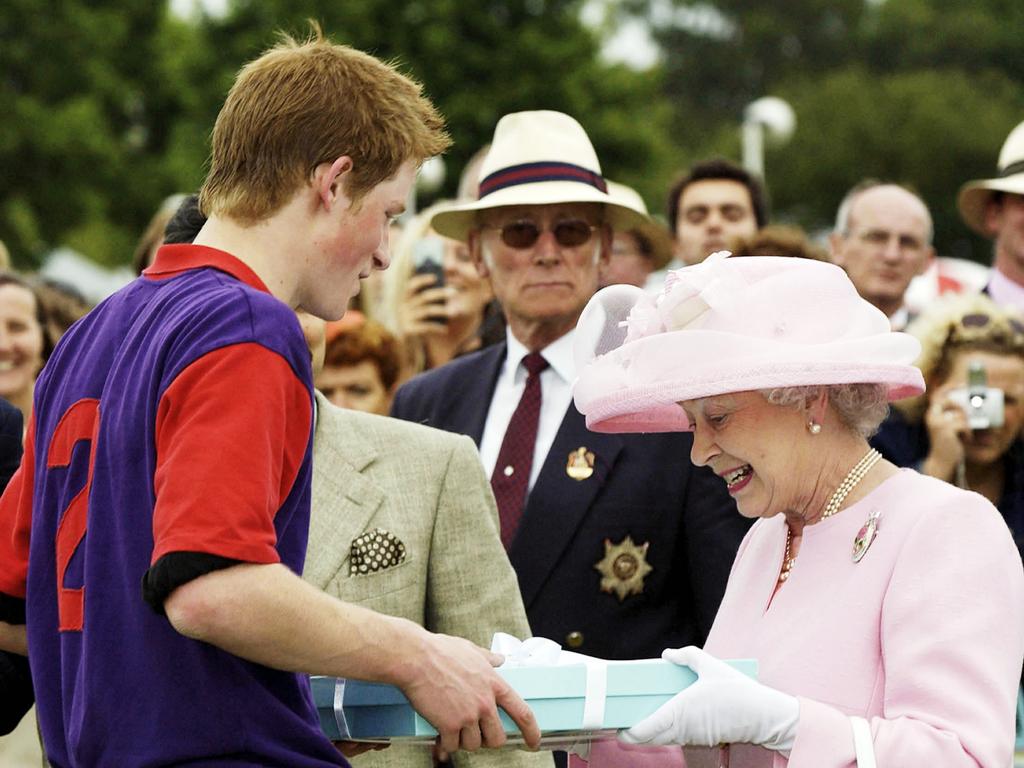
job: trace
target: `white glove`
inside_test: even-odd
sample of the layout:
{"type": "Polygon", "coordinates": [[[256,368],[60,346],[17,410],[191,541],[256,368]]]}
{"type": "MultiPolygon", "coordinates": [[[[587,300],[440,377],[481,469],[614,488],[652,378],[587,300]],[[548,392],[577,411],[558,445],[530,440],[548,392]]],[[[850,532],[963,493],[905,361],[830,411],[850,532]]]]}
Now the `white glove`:
{"type": "Polygon", "coordinates": [[[695,646],[664,650],[662,657],[677,664],[688,666],[697,674],[699,680],[678,694],[647,718],[618,735],[626,743],[659,745],[672,744],[707,746],[735,743],[749,743],[788,753],[792,749],[799,717],[799,704],[796,698],[761,684],[695,646]]]}

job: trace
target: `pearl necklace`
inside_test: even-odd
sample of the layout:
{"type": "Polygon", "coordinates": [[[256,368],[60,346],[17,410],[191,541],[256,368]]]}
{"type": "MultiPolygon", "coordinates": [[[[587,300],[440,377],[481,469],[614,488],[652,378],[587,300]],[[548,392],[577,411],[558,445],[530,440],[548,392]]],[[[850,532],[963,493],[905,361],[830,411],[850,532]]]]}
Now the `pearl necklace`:
{"type": "MultiPolygon", "coordinates": [[[[837,513],[841,504],[868,472],[881,458],[881,454],[872,447],[850,471],[827,502],[821,519],[826,519],[837,513]]],[[[785,582],[789,577],[794,566],[796,557],[792,555],[792,530],[787,526],[787,536],[783,560],[778,580],[780,584],[785,582]]]]}

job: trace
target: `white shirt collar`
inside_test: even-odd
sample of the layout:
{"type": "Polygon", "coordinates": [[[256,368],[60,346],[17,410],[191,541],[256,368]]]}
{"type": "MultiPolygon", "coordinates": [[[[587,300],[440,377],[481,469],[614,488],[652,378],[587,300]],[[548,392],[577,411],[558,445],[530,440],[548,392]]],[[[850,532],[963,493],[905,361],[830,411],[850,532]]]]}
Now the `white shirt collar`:
{"type": "Polygon", "coordinates": [[[895,331],[903,331],[907,326],[910,320],[910,316],[909,311],[906,306],[902,306],[889,317],[891,328],[895,331]]]}
{"type": "Polygon", "coordinates": [[[996,303],[1024,309],[1024,286],[1017,283],[1001,272],[998,268],[994,268],[991,273],[987,289],[989,294],[996,303]]]}
{"type": "MultiPolygon", "coordinates": [[[[573,341],[575,334],[575,327],[564,335],[541,350],[543,356],[551,368],[564,382],[571,384],[575,381],[576,369],[573,348],[573,341]]],[[[507,363],[515,372],[516,379],[526,376],[526,370],[520,367],[522,360],[530,351],[514,337],[510,329],[506,327],[507,351],[507,363]]]]}

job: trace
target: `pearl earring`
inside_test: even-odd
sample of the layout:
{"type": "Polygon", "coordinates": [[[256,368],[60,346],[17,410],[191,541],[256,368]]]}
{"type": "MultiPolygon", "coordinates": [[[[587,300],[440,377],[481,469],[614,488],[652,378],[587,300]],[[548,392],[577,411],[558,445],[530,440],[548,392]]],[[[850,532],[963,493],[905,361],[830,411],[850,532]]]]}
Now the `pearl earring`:
{"type": "Polygon", "coordinates": [[[808,422],[808,430],[812,435],[816,435],[820,434],[822,428],[821,425],[813,421],[808,422]]]}

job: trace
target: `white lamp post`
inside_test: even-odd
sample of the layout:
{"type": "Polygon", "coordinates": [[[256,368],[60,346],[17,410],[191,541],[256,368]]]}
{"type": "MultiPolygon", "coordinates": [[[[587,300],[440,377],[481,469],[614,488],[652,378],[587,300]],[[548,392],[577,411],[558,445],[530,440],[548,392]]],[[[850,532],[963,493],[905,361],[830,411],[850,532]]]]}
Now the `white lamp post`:
{"type": "Polygon", "coordinates": [[[791,106],[785,101],[777,97],[767,96],[751,102],[745,109],[741,131],[742,139],[742,164],[747,170],[764,179],[764,147],[766,137],[777,143],[783,143],[791,137],[796,125],[796,116],[791,106]]]}

